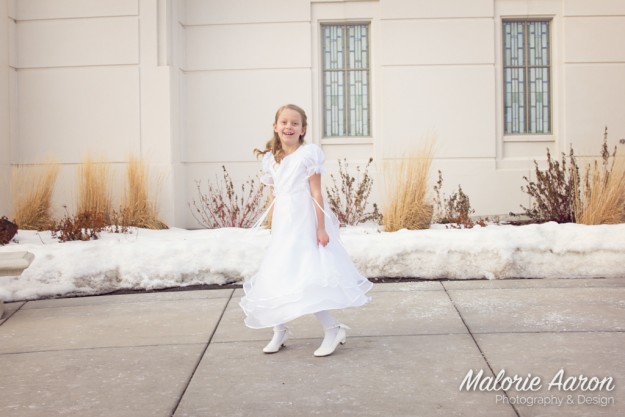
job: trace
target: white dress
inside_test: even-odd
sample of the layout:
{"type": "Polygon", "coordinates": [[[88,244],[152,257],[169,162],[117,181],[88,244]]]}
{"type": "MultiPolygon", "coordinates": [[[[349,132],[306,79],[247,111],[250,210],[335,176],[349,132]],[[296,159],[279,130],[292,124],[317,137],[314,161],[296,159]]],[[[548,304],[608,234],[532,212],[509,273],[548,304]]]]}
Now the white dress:
{"type": "Polygon", "coordinates": [[[315,203],[310,193],[309,176],[324,172],[324,154],[317,145],[307,144],[300,147],[277,164],[271,152],[265,154],[262,161],[263,171],[262,182],[274,187],[274,201],[270,244],[257,273],[243,284],[245,295],[239,303],[246,315],[245,324],[251,328],[265,328],[285,323],[301,316],[327,310],[361,306],[371,300],[366,294],[374,285],[358,272],[341,242],[339,235],[339,222],[324,201],[325,227],[330,242],[324,247],[317,243],[315,203]]]}

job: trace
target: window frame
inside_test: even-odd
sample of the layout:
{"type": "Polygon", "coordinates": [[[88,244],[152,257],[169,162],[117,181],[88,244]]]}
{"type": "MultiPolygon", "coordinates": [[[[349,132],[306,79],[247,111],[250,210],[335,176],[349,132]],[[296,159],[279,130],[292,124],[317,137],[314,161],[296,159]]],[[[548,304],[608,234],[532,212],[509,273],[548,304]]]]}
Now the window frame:
{"type": "MultiPolygon", "coordinates": [[[[372,100],[373,88],[371,83],[373,67],[372,62],[372,22],[358,20],[352,21],[320,21],[318,26],[319,30],[319,57],[321,108],[321,140],[325,143],[335,143],[340,144],[370,142],[373,137],[373,121],[372,100]],[[367,115],[366,119],[368,135],[348,135],[348,127],[350,123],[350,114],[348,105],[350,92],[349,82],[344,82],[345,87],[343,92],[344,108],[344,130],[346,134],[340,135],[326,135],[326,105],[327,101],[326,88],[326,74],[337,70],[329,70],[325,68],[325,28],[334,26],[342,28],[343,33],[347,32],[346,28],[352,26],[366,26],[367,30],[367,65],[365,69],[351,69],[344,65],[340,70],[343,74],[343,79],[347,80],[349,72],[366,72],[367,90],[367,115]]],[[[349,54],[345,52],[343,65],[347,62],[349,54]]],[[[343,37],[347,40],[347,36],[343,37]]]]}
{"type": "Polygon", "coordinates": [[[502,115],[502,130],[505,141],[530,141],[539,140],[553,137],[555,128],[554,117],[555,88],[554,71],[554,46],[553,41],[554,19],[551,17],[502,17],[500,22],[501,38],[501,77],[502,99],[501,105],[502,115]],[[505,59],[506,54],[505,27],[505,23],[523,23],[526,29],[531,22],[536,22],[547,23],[548,27],[548,65],[530,65],[528,57],[529,53],[528,40],[529,38],[527,28],[523,38],[524,63],[522,67],[506,66],[505,59]],[[548,96],[549,116],[549,122],[548,131],[542,132],[530,132],[531,121],[530,118],[530,107],[529,74],[531,68],[547,68],[548,72],[549,91],[548,96]],[[524,119],[523,132],[506,132],[506,68],[522,68],[524,76],[524,119]]]}

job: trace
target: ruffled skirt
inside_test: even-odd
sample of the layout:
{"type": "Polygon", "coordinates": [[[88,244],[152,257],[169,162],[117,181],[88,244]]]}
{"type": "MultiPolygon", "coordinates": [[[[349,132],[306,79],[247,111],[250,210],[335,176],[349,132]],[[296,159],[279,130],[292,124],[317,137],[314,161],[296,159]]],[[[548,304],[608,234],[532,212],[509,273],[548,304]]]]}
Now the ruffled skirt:
{"type": "Polygon", "coordinates": [[[324,247],[317,244],[316,233],[316,219],[314,203],[309,193],[298,193],[289,196],[280,196],[275,202],[270,244],[257,273],[243,284],[245,295],[240,301],[240,305],[246,315],[245,324],[251,328],[265,328],[288,322],[303,315],[315,313],[319,311],[361,306],[367,303],[370,299],[366,294],[374,285],[358,272],[340,240],[338,221],[325,203],[325,227],[330,239],[329,243],[324,247]]]}

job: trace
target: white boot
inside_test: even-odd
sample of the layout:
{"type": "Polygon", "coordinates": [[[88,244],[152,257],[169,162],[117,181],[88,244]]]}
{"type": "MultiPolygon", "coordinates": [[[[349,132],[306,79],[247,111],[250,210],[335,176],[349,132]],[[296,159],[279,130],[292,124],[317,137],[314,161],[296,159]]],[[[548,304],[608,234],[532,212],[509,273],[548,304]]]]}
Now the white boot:
{"type": "Polygon", "coordinates": [[[322,357],[330,355],[335,351],[339,344],[345,344],[346,340],[346,333],[345,329],[350,329],[347,325],[338,323],[333,326],[325,329],[325,334],[324,339],[320,347],[314,352],[314,356],[318,357],[322,357]]]}
{"type": "Polygon", "coordinates": [[[263,349],[263,353],[274,353],[278,352],[287,340],[290,333],[288,328],[285,326],[275,326],[274,329],[274,334],[272,339],[263,349]]]}

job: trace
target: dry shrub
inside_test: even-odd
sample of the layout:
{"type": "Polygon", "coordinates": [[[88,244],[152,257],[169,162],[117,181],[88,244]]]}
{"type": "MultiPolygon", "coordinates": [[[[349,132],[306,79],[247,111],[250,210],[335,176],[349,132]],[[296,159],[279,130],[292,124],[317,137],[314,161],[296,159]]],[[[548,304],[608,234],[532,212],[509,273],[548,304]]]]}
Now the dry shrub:
{"type": "Polygon", "coordinates": [[[104,231],[123,234],[130,233],[129,229],[124,223],[123,214],[114,210],[110,214],[108,220],[102,212],[94,212],[84,211],[74,215],[70,215],[67,211],[67,206],[64,206],[65,214],[61,219],[53,224],[51,228],[51,233],[52,237],[58,239],[59,242],[96,240],[99,239],[101,232],[104,231]]]}
{"type": "Polygon", "coordinates": [[[586,167],[583,186],[583,198],[579,200],[576,210],[576,222],[589,225],[598,224],[616,224],[625,222],[625,161],[623,157],[616,158],[616,146],[611,156],[607,146],[607,129],[606,127],[601,155],[601,167],[597,160],[586,167]]]}
{"type": "Polygon", "coordinates": [[[104,213],[100,212],[96,212],[82,211],[75,215],[70,215],[65,205],[66,214],[61,219],[52,226],[51,231],[51,236],[60,242],[98,240],[101,231],[105,228],[107,222],[104,213]]]}
{"type": "Polygon", "coordinates": [[[8,220],[7,216],[2,216],[0,219],[0,246],[10,243],[13,238],[18,232],[18,228],[16,224],[8,220]]]}
{"type": "Polygon", "coordinates": [[[434,201],[435,205],[435,221],[441,224],[447,224],[451,228],[471,228],[477,225],[484,226],[486,221],[482,219],[474,221],[471,216],[476,212],[471,206],[469,197],[458,184],[458,190],[447,197],[442,193],[443,179],[442,173],[439,169],[438,174],[438,181],[434,187],[435,195],[434,201]]]}
{"type": "MultiPolygon", "coordinates": [[[[273,216],[273,209],[271,209],[268,214],[264,222],[266,228],[270,229],[272,228],[273,216]]],[[[271,195],[269,195],[266,200],[265,209],[264,207],[263,212],[268,209],[272,202],[274,197],[271,195]]]]}
{"type": "Polygon", "coordinates": [[[12,170],[11,187],[11,192],[14,205],[13,216],[14,221],[21,229],[32,230],[47,230],[53,223],[53,219],[51,213],[51,204],[54,187],[58,174],[59,167],[57,163],[47,163],[37,166],[15,165],[12,170]]]}
{"type": "Polygon", "coordinates": [[[421,149],[413,154],[398,161],[392,161],[385,165],[385,180],[387,192],[387,202],[383,211],[383,223],[385,231],[391,232],[403,229],[426,229],[430,227],[433,214],[433,206],[428,195],[428,182],[433,155],[433,144],[430,142],[421,149]]]}
{"type": "Polygon", "coordinates": [[[236,187],[225,166],[222,166],[223,180],[216,179],[215,183],[208,182],[206,192],[202,191],[202,182],[196,179],[196,187],[198,195],[198,200],[193,200],[188,204],[192,214],[198,223],[207,228],[239,227],[244,228],[252,227],[256,221],[266,209],[267,205],[263,201],[264,187],[262,183],[257,188],[254,179],[249,179],[240,186],[241,195],[239,195],[236,187]]]}
{"type": "MultiPolygon", "coordinates": [[[[158,215],[157,204],[157,197],[151,198],[149,194],[149,171],[143,160],[135,157],[130,157],[127,172],[127,184],[120,212],[123,219],[124,225],[152,229],[168,229],[167,225],[161,221],[158,215]]],[[[161,185],[162,178],[156,179],[157,188],[161,185]]]]}
{"type": "Polygon", "coordinates": [[[534,160],[536,181],[530,181],[527,176],[522,177],[528,184],[520,189],[530,196],[533,204],[528,208],[521,205],[525,215],[535,222],[544,222],[553,221],[559,223],[575,222],[575,209],[578,205],[579,193],[579,170],[572,145],[569,152],[568,163],[566,154],[562,152],[562,157],[560,162],[552,157],[548,148],[547,151],[547,167],[544,171],[539,168],[538,162],[534,160]]]}
{"type": "Polygon", "coordinates": [[[610,154],[607,145],[607,128],[606,126],[601,152],[601,164],[597,161],[587,166],[583,179],[580,175],[577,162],[572,146],[570,150],[568,159],[563,153],[561,163],[553,159],[547,150],[547,170],[540,170],[535,160],[536,180],[531,182],[525,177],[527,185],[521,189],[532,198],[532,206],[528,208],[521,206],[529,218],[536,222],[554,221],[559,223],[572,222],[587,224],[609,224],[625,222],[625,168],[622,159],[616,157],[616,149],[610,154]]]}
{"type": "Polygon", "coordinates": [[[108,164],[103,161],[94,161],[89,155],[83,163],[78,166],[78,172],[79,184],[77,209],[78,217],[85,213],[89,216],[95,215],[102,218],[106,223],[110,220],[112,201],[109,185],[111,178],[108,164]]]}
{"type": "Polygon", "coordinates": [[[361,173],[360,165],[356,167],[357,176],[355,177],[348,173],[348,164],[346,159],[339,160],[339,170],[340,188],[334,175],[330,174],[333,184],[332,188],[326,188],[327,198],[328,204],[339,220],[341,226],[350,225],[355,225],[363,222],[372,221],[380,222],[382,216],[378,210],[377,204],[372,204],[372,211],[367,212],[368,201],[372,190],[373,179],[367,174],[373,159],[371,157],[361,173]]]}

